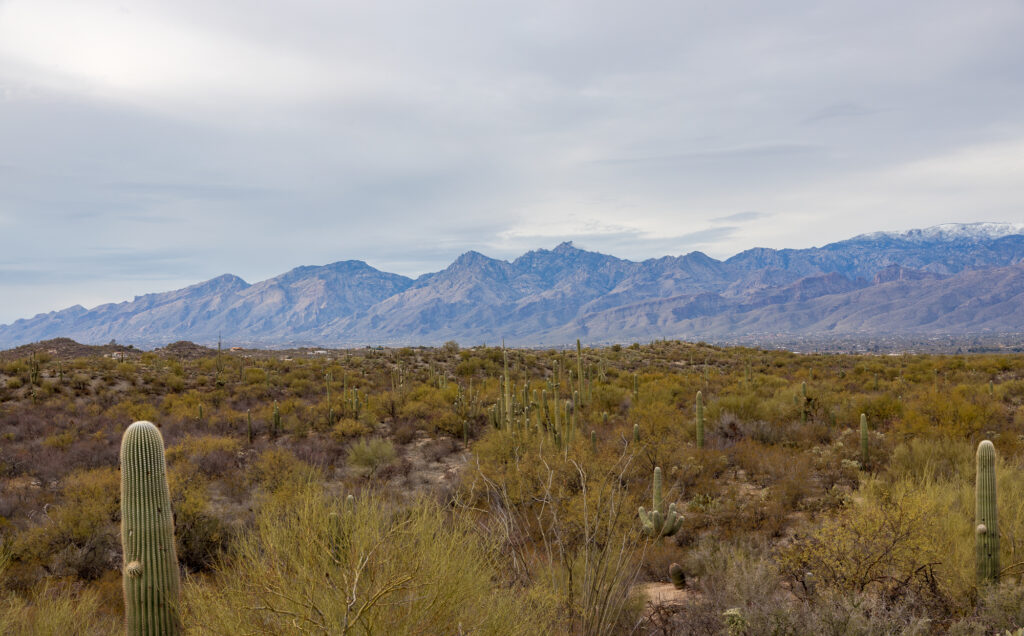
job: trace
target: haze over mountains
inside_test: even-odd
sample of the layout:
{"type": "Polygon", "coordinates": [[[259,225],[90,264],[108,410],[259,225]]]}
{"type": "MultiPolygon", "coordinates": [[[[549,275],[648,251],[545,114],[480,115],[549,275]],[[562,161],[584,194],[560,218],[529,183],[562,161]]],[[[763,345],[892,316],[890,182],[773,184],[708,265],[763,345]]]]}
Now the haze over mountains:
{"type": "Polygon", "coordinates": [[[569,243],[529,252],[508,263],[471,250],[443,270],[412,278],[379,271],[360,261],[342,261],[322,266],[303,266],[253,285],[230,273],[180,290],[142,296],[128,302],[102,305],[90,310],[77,306],[0,326],[0,348],[57,337],[98,344],[115,340],[149,348],[180,340],[262,346],[396,344],[438,344],[452,339],[464,344],[504,341],[514,345],[559,345],[580,338],[589,343],[627,342],[665,337],[714,340],[741,334],[840,335],[1024,332],[1024,224],[949,224],[901,233],[872,233],[813,249],[750,249],[721,262],[699,252],[635,262],[577,248],[569,243]]]}

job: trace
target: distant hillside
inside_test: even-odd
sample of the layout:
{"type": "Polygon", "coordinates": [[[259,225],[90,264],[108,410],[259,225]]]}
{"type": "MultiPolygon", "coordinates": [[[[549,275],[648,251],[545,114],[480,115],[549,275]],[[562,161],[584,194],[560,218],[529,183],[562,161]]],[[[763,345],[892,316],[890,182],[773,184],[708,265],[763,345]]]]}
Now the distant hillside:
{"type": "Polygon", "coordinates": [[[635,262],[577,248],[570,243],[527,253],[510,262],[468,251],[443,270],[413,279],[377,270],[358,260],[302,267],[253,285],[228,274],[179,290],[88,309],[77,306],[0,326],[0,348],[60,337],[96,345],[114,340],[146,347],[184,340],[267,346],[389,344],[437,344],[450,340],[469,343],[506,341],[518,345],[554,345],[582,338],[589,342],[611,342],[664,337],[698,339],[754,334],[901,334],[1024,331],[1024,224],[945,225],[902,233],[872,233],[813,249],[751,249],[720,262],[699,252],[635,262]]]}

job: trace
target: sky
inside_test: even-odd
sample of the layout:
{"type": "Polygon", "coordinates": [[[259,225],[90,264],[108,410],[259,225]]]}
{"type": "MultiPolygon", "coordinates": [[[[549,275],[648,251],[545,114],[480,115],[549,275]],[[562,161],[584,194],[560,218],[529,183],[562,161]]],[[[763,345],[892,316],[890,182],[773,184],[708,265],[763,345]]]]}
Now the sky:
{"type": "Polygon", "coordinates": [[[0,324],[77,304],[88,307],[186,286],[229,272],[254,283],[300,266],[359,258],[382,270],[413,276],[439,270],[468,249],[503,259],[570,240],[578,246],[634,260],[699,251],[720,259],[753,247],[811,247],[878,230],[903,230],[953,222],[1024,222],[1024,3],[1017,1],[688,1],[391,1],[0,0],[0,324]]]}

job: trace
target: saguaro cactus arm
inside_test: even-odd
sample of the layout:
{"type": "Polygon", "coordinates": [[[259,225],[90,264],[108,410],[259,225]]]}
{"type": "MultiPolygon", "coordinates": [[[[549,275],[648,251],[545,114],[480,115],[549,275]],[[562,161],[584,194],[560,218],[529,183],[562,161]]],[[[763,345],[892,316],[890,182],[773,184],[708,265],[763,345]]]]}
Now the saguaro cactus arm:
{"type": "Polygon", "coordinates": [[[162,436],[156,426],[149,422],[139,421],[129,426],[123,436],[120,456],[122,479],[121,489],[123,561],[125,565],[123,575],[127,636],[146,635],[180,635],[181,628],[178,607],[180,583],[173,531],[173,523],[162,436]]]}

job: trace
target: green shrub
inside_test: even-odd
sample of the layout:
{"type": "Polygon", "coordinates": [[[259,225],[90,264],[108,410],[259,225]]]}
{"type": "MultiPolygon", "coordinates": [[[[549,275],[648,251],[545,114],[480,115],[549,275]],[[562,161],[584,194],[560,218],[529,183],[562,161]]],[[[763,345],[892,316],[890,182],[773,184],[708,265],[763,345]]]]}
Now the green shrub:
{"type": "Polygon", "coordinates": [[[353,443],[349,450],[348,457],[348,464],[360,471],[373,475],[381,468],[392,463],[398,457],[394,446],[390,440],[379,438],[363,438],[353,443]]]}
{"type": "Polygon", "coordinates": [[[504,585],[494,538],[477,532],[470,519],[450,515],[430,501],[419,501],[407,508],[397,507],[378,495],[362,495],[349,507],[341,498],[325,496],[316,486],[306,485],[287,497],[269,501],[260,512],[255,530],[242,538],[211,581],[194,580],[185,587],[185,624],[212,633],[290,633],[298,629],[327,634],[393,634],[434,633],[527,634],[550,633],[552,626],[551,604],[527,601],[504,585]]]}

